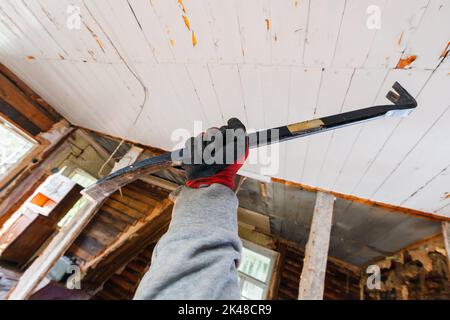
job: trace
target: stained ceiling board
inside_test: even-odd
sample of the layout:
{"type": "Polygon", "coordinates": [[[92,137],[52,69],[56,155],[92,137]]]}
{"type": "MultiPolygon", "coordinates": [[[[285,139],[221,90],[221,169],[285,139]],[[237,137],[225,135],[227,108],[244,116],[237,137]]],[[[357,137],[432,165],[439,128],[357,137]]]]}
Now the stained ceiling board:
{"type": "Polygon", "coordinates": [[[450,118],[450,63],[447,53],[450,36],[450,0],[179,0],[0,0],[0,61],[12,70],[70,121],[77,125],[147,145],[167,149],[178,147],[194,130],[224,123],[229,117],[238,116],[251,129],[259,129],[387,102],[384,96],[395,81],[401,82],[419,101],[419,108],[408,118],[386,119],[283,144],[277,154],[271,153],[272,169],[261,157],[258,163],[246,165],[246,170],[376,201],[450,217],[449,177],[450,155],[449,132],[450,118]],[[396,68],[400,61],[413,61],[403,69],[396,68]],[[379,15],[379,27],[370,23],[379,15]]]}

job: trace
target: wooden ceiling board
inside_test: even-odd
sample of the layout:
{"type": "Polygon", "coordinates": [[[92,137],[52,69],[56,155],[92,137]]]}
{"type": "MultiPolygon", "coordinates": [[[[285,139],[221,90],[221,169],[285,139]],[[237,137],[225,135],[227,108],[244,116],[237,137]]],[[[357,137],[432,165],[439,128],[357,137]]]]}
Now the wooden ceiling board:
{"type": "MultiPolygon", "coordinates": [[[[387,102],[384,96],[396,80],[418,98],[419,107],[409,118],[381,120],[285,144],[279,147],[278,169],[268,175],[394,205],[399,205],[448,217],[450,212],[447,168],[450,164],[450,151],[448,147],[448,120],[450,66],[445,54],[450,37],[449,0],[251,0],[247,1],[195,0],[91,0],[0,0],[0,60],[72,123],[108,134],[165,149],[180,145],[181,138],[176,129],[184,129],[193,134],[195,121],[202,121],[203,128],[219,124],[236,115],[250,128],[257,129],[387,102]],[[370,6],[379,6],[381,29],[367,28],[366,22],[373,12],[370,6]],[[67,21],[74,18],[71,5],[78,7],[81,15],[80,29],[68,29],[67,21]],[[415,56],[416,60],[404,70],[395,68],[400,61],[415,56]]],[[[262,173],[266,164],[245,165],[246,170],[262,173]]]]}

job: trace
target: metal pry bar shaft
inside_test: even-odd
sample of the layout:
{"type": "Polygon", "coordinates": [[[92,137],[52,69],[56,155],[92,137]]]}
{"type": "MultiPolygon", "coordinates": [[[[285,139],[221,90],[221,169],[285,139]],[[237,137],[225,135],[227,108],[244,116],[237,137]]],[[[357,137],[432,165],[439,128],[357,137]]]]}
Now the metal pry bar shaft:
{"type": "MultiPolygon", "coordinates": [[[[292,124],[248,134],[250,148],[255,148],[315,134],[380,118],[399,116],[406,116],[417,107],[417,102],[397,81],[385,97],[393,103],[393,105],[383,105],[371,107],[311,120],[292,124]]],[[[170,166],[175,158],[179,159],[184,150],[177,150],[172,152],[167,152],[155,157],[149,158],[124,168],[100,180],[93,185],[82,191],[83,194],[92,199],[104,198],[110,195],[120,188],[136,180],[140,177],[153,173],[170,166]],[[177,155],[177,157],[172,157],[172,155],[177,155]]]]}

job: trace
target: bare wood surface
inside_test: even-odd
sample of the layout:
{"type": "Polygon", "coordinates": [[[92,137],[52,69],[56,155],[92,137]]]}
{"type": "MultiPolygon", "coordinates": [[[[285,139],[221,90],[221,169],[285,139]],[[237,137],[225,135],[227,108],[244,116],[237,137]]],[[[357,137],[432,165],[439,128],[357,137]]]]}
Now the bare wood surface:
{"type": "MultiPolygon", "coordinates": [[[[8,297],[9,300],[21,300],[29,298],[33,293],[35,289],[44,278],[61,256],[63,255],[100,208],[107,197],[106,196],[96,198],[95,201],[88,201],[76,214],[68,225],[62,228],[58,234],[51,240],[48,246],[44,249],[42,253],[31,265],[25,272],[14,289],[12,289],[8,297]]],[[[120,165],[115,166],[115,170],[120,170],[122,166],[127,166],[131,160],[137,158],[136,154],[138,150],[132,148],[129,155],[125,155],[126,161],[121,162],[120,165]]]]}
{"type": "Polygon", "coordinates": [[[311,229],[308,242],[306,246],[304,262],[300,282],[298,300],[319,300],[323,299],[326,269],[329,245],[332,221],[333,209],[335,198],[334,196],[326,193],[318,192],[312,222],[311,229]]]}
{"type": "Polygon", "coordinates": [[[449,270],[450,272],[450,222],[443,222],[442,225],[442,230],[444,241],[445,249],[446,247],[447,257],[449,270]]]}

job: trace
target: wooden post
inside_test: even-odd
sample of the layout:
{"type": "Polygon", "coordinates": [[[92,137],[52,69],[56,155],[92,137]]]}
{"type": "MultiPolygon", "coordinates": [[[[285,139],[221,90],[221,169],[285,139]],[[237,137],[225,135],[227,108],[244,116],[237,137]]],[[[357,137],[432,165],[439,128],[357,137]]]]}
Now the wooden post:
{"type": "MultiPolygon", "coordinates": [[[[23,300],[28,298],[32,295],[34,291],[58,260],[76,239],[98,210],[106,199],[106,197],[93,201],[88,201],[76,214],[68,225],[62,228],[58,234],[51,240],[48,246],[44,249],[42,253],[30,266],[24,273],[20,279],[16,287],[9,292],[8,300],[23,300]]],[[[137,159],[142,149],[138,148],[132,147],[119,163],[121,164],[114,166],[114,171],[119,170],[137,159]]]]}
{"type": "Polygon", "coordinates": [[[450,222],[442,222],[442,231],[444,239],[444,243],[447,253],[447,257],[449,270],[450,272],[450,222]]]}
{"type": "Polygon", "coordinates": [[[332,221],[333,209],[335,198],[333,195],[321,192],[318,192],[308,242],[306,246],[303,268],[300,281],[299,293],[298,300],[319,300],[323,299],[325,275],[329,245],[332,221]]]}

